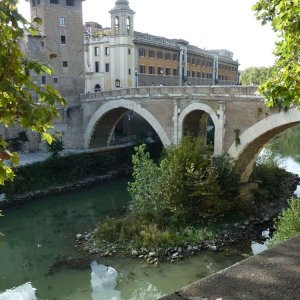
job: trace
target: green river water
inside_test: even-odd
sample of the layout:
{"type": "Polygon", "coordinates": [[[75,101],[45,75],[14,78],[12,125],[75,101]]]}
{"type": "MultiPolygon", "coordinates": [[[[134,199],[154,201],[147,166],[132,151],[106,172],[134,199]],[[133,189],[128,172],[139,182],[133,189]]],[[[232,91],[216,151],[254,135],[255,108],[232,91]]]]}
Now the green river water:
{"type": "MultiPolygon", "coordinates": [[[[0,246],[0,293],[28,282],[37,290],[36,294],[38,299],[64,300],[68,299],[77,300],[97,300],[92,298],[91,270],[62,269],[50,276],[46,274],[50,266],[56,258],[66,255],[76,257],[75,236],[78,232],[91,231],[100,220],[113,212],[117,214],[128,200],[128,195],[126,190],[127,180],[123,180],[105,183],[79,192],[47,197],[35,202],[11,209],[4,213],[5,217],[0,219],[1,232],[5,234],[0,246]]],[[[121,292],[121,299],[155,299],[176,289],[230,265],[242,259],[242,256],[235,253],[216,253],[207,251],[199,255],[174,264],[164,263],[158,266],[150,266],[141,260],[128,258],[99,258],[97,263],[112,266],[118,273],[116,289],[121,292]]],[[[99,300],[113,299],[103,295],[99,300]]],[[[32,298],[19,298],[28,300],[32,298]]]]}

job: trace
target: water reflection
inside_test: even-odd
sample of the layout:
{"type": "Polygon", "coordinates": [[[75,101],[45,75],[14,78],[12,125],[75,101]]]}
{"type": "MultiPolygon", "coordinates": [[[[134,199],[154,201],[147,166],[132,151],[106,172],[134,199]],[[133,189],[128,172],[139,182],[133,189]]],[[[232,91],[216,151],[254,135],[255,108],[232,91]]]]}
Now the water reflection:
{"type": "MultiPolygon", "coordinates": [[[[281,156],[283,160],[283,165],[285,166],[286,170],[296,174],[300,175],[300,124],[294,127],[287,130],[281,135],[272,141],[268,146],[268,147],[272,152],[277,154],[281,156]]],[[[300,187],[299,185],[295,193],[300,198],[300,187]]]]}

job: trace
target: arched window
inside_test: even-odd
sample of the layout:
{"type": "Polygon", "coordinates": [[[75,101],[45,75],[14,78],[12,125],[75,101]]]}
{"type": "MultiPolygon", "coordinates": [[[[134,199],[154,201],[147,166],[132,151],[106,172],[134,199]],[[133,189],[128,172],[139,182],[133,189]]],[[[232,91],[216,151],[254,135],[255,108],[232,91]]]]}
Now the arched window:
{"type": "Polygon", "coordinates": [[[119,25],[120,27],[119,20],[119,16],[116,16],[115,19],[115,33],[118,33],[119,31],[119,25]]]}
{"type": "Polygon", "coordinates": [[[101,86],[98,84],[96,84],[94,90],[96,92],[100,92],[101,90],[101,86]]]}
{"type": "Polygon", "coordinates": [[[120,81],[121,80],[117,79],[115,81],[115,86],[116,88],[120,88],[120,81]]]}
{"type": "Polygon", "coordinates": [[[131,28],[131,21],[130,17],[127,17],[127,33],[130,34],[131,28]]]}

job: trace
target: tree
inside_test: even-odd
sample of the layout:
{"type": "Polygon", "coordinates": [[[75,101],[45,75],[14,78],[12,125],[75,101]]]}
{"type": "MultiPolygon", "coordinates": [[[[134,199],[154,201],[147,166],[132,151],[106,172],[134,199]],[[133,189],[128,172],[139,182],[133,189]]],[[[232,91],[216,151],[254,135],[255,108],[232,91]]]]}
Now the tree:
{"type": "Polygon", "coordinates": [[[266,98],[266,103],[270,108],[277,107],[287,109],[294,105],[299,106],[300,104],[300,30],[299,22],[300,16],[300,0],[259,0],[253,7],[256,13],[257,18],[264,24],[270,23],[274,31],[278,33],[279,39],[276,44],[276,48],[274,52],[276,59],[273,76],[265,83],[260,86],[258,92],[266,98]]]}
{"type": "MultiPolygon", "coordinates": [[[[53,72],[50,67],[39,62],[27,59],[22,52],[19,45],[19,41],[24,38],[26,33],[33,35],[39,35],[38,30],[33,26],[42,23],[42,19],[36,17],[31,25],[23,16],[18,13],[17,6],[18,0],[1,0],[0,5],[0,35],[1,39],[0,52],[0,124],[6,127],[18,124],[24,128],[29,128],[34,131],[41,133],[43,139],[50,143],[54,140],[48,130],[53,129],[52,120],[59,116],[57,108],[57,104],[64,104],[64,100],[57,91],[48,85],[41,86],[33,81],[32,74],[38,75],[47,74],[51,75],[53,72]]],[[[0,136],[0,184],[3,184],[7,179],[12,180],[14,176],[12,166],[18,162],[17,154],[9,152],[6,148],[7,144],[4,139],[0,136]]]]}
{"type": "Polygon", "coordinates": [[[272,72],[273,68],[269,67],[250,67],[246,69],[241,73],[240,80],[243,85],[251,85],[253,84],[258,85],[262,84],[268,80],[272,76],[272,72]]]}

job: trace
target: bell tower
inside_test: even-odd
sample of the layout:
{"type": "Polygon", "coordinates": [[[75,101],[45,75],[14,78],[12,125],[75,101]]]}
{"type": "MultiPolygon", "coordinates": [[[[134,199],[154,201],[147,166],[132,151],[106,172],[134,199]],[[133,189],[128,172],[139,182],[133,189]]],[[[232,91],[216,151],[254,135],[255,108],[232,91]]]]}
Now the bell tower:
{"type": "Polygon", "coordinates": [[[110,11],[111,15],[111,21],[112,35],[125,35],[132,36],[134,35],[133,26],[133,20],[135,12],[129,7],[129,1],[125,0],[117,0],[115,4],[115,7],[110,11]]]}
{"type": "Polygon", "coordinates": [[[129,1],[125,0],[117,0],[115,3],[115,7],[110,11],[111,17],[110,53],[111,57],[110,61],[111,67],[111,89],[122,88],[134,87],[134,76],[135,60],[134,45],[133,41],[134,37],[134,16],[135,12],[129,7],[129,1]]]}

